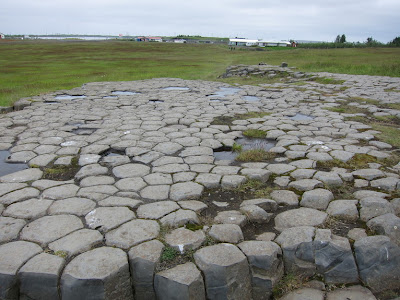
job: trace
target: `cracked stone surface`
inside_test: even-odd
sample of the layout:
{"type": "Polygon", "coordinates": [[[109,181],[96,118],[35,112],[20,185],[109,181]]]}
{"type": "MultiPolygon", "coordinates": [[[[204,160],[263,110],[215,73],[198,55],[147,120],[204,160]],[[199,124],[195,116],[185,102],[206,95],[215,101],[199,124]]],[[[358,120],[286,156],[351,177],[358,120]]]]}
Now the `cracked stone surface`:
{"type": "MultiPolygon", "coordinates": [[[[385,290],[387,280],[391,289],[400,289],[400,284],[392,276],[400,267],[400,260],[393,259],[388,267],[382,256],[372,263],[368,261],[368,248],[378,253],[399,253],[399,210],[400,169],[398,160],[383,160],[396,153],[396,147],[380,140],[378,131],[359,121],[348,120],[347,117],[384,116],[400,118],[400,110],[387,108],[389,104],[400,103],[400,79],[387,77],[316,73],[309,76],[324,76],[344,81],[334,85],[305,81],[301,92],[296,85],[284,83],[237,86],[233,92],[223,97],[213,97],[220,91],[231,87],[224,83],[165,78],[131,82],[107,82],[89,83],[68,91],[60,91],[33,97],[24,109],[0,114],[0,149],[10,151],[6,162],[24,162],[28,169],[2,175],[0,181],[0,298],[13,299],[51,297],[58,289],[66,299],[83,299],[87,294],[101,299],[132,299],[133,295],[150,299],[163,291],[154,285],[155,274],[159,274],[158,282],[165,282],[184,296],[200,289],[209,298],[222,295],[239,299],[263,299],[279,281],[281,273],[291,267],[311,275],[327,276],[326,267],[341,278],[348,264],[333,265],[340,260],[327,259],[329,267],[321,257],[331,257],[345,249],[349,238],[356,241],[356,254],[346,251],[346,259],[356,258],[363,285],[373,283],[373,292],[385,290]],[[238,143],[247,129],[263,129],[276,157],[260,162],[239,162],[233,159],[217,159],[217,152],[238,143]],[[161,259],[164,246],[161,241],[181,253],[187,250],[196,251],[194,264],[183,267],[170,265],[161,259]],[[338,113],[328,110],[354,98],[375,99],[377,104],[352,102],[369,112],[365,114],[338,113]],[[49,179],[45,169],[58,165],[66,167],[77,163],[76,172],[63,178],[49,179]],[[319,240],[322,226],[335,232],[329,240],[329,247],[320,247],[316,258],[312,250],[319,240]],[[375,158],[358,170],[348,164],[360,154],[375,158]],[[360,220],[381,235],[375,240],[365,236],[365,228],[359,228],[360,220]],[[266,111],[270,114],[243,119],[236,115],[266,111]],[[56,98],[60,95],[82,95],[86,98],[72,100],[56,98]],[[244,186],[254,181],[260,181],[265,189],[244,186]],[[232,121],[216,125],[220,117],[232,117],[232,121]],[[269,261],[269,270],[259,267],[259,261],[269,261]],[[181,280],[180,269],[193,275],[181,280]],[[246,101],[245,95],[256,95],[257,101],[246,101]],[[377,273],[368,274],[369,262],[377,273]],[[115,91],[135,93],[114,95],[115,91]],[[231,284],[241,278],[238,287],[231,284]],[[245,249],[244,254],[236,245],[245,249]]],[[[334,293],[306,288],[288,295],[285,300],[310,295],[334,300],[342,295],[370,295],[368,289],[361,287],[334,293]]],[[[256,68],[271,71],[270,66],[252,66],[256,68]]]]}

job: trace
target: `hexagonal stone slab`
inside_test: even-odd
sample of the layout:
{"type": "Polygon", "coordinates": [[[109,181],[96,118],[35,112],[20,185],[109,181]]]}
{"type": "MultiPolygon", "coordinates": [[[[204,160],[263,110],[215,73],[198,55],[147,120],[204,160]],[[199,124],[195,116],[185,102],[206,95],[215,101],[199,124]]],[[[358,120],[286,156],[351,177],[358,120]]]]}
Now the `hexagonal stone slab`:
{"type": "Polygon", "coordinates": [[[133,220],[129,222],[122,225],[118,228],[108,232],[105,236],[107,245],[114,246],[124,249],[127,249],[140,243],[153,239],[157,237],[159,233],[160,227],[156,221],[150,220],[133,220]]]}
{"type": "Polygon", "coordinates": [[[41,253],[28,261],[18,272],[18,276],[20,283],[20,298],[35,299],[59,299],[58,290],[58,280],[62,269],[64,265],[64,259],[58,256],[45,253],[41,253]]]}
{"type": "Polygon", "coordinates": [[[205,292],[203,279],[200,272],[193,263],[189,262],[188,263],[180,265],[168,270],[166,270],[156,274],[154,279],[154,283],[157,299],[163,300],[176,299],[187,299],[200,300],[205,299],[205,292]]]}
{"type": "Polygon", "coordinates": [[[209,232],[209,235],[216,240],[221,242],[236,243],[243,241],[244,237],[241,229],[238,225],[232,224],[218,224],[212,226],[209,232]]]}
{"type": "Polygon", "coordinates": [[[65,184],[67,185],[63,185],[50,188],[45,190],[42,194],[43,197],[46,198],[55,200],[69,198],[74,197],[77,193],[80,187],[74,184],[65,184]]]}
{"type": "Polygon", "coordinates": [[[84,228],[81,221],[78,217],[70,215],[58,215],[56,216],[46,216],[36,220],[30,223],[23,228],[20,238],[22,239],[39,243],[43,246],[45,246],[49,243],[66,235],[78,229],[84,228]]]}
{"type": "Polygon", "coordinates": [[[146,199],[155,200],[163,200],[168,199],[170,187],[169,185],[155,185],[153,186],[148,186],[142,189],[140,192],[141,197],[146,199]]]}
{"type": "Polygon", "coordinates": [[[321,188],[309,191],[306,191],[302,196],[300,203],[301,206],[315,209],[324,210],[328,207],[330,201],[334,199],[334,197],[331,191],[324,189],[319,189],[321,188]]]}
{"type": "Polygon", "coordinates": [[[99,231],[95,230],[86,229],[82,229],[74,232],[58,240],[49,244],[48,247],[55,252],[63,252],[69,256],[72,256],[85,251],[89,250],[103,241],[103,235],[99,231]]]}
{"type": "Polygon", "coordinates": [[[197,183],[191,182],[187,182],[183,183],[177,183],[172,185],[170,191],[170,199],[177,201],[193,199],[196,199],[200,197],[204,189],[205,188],[201,185],[197,183]]]}
{"type": "Polygon", "coordinates": [[[61,289],[62,299],[119,299],[133,299],[133,294],[130,280],[129,265],[126,253],[120,249],[108,247],[102,247],[84,253],[73,259],[65,268],[61,278],[61,289]]]}
{"type": "Polygon", "coordinates": [[[128,254],[129,255],[129,259],[131,274],[134,290],[136,300],[137,299],[155,299],[155,293],[153,283],[154,272],[156,267],[156,263],[159,262],[164,246],[160,241],[156,240],[152,240],[131,248],[128,254]]]}
{"type": "Polygon", "coordinates": [[[125,197],[112,196],[98,202],[99,205],[102,206],[124,206],[132,208],[132,209],[137,207],[143,203],[143,201],[126,197],[125,197]]]}
{"type": "Polygon", "coordinates": [[[0,203],[7,205],[17,202],[29,199],[38,197],[40,193],[40,191],[34,188],[29,187],[11,192],[0,197],[0,203]]]}
{"type": "Polygon", "coordinates": [[[9,182],[7,183],[16,182],[14,183],[32,181],[40,179],[42,177],[43,173],[40,169],[36,168],[30,168],[28,169],[16,172],[0,177],[0,182],[9,182]]]}
{"type": "Polygon", "coordinates": [[[222,243],[222,244],[205,247],[195,252],[194,257],[196,264],[201,270],[203,273],[205,278],[207,298],[212,299],[251,299],[251,287],[249,267],[246,257],[237,247],[231,244],[222,243]]]}
{"type": "Polygon", "coordinates": [[[224,224],[235,224],[242,227],[243,226],[247,223],[246,216],[241,213],[241,212],[234,210],[231,210],[227,211],[223,211],[218,213],[214,220],[215,223],[224,224]]]}
{"type": "Polygon", "coordinates": [[[95,202],[89,199],[74,197],[76,198],[71,198],[55,201],[49,208],[48,212],[50,215],[67,214],[71,214],[79,216],[83,216],[85,215],[95,208],[96,204],[95,202]]]}
{"type": "Polygon", "coordinates": [[[313,209],[309,208],[297,208],[299,209],[290,210],[283,212],[279,214],[275,217],[275,227],[278,231],[282,231],[288,228],[302,226],[318,226],[323,224],[327,218],[327,214],[318,210],[313,209]]]}
{"type": "Polygon", "coordinates": [[[352,221],[357,221],[359,217],[359,213],[357,207],[358,201],[356,200],[337,200],[330,202],[330,203],[326,211],[329,215],[340,219],[352,221]]]}
{"type": "Polygon", "coordinates": [[[0,299],[18,299],[18,284],[16,274],[19,268],[27,261],[32,257],[38,254],[44,250],[36,244],[30,242],[20,241],[8,243],[6,244],[0,245],[0,299]]]}
{"type": "Polygon", "coordinates": [[[142,178],[138,177],[134,178],[125,178],[118,181],[117,181],[115,185],[119,190],[124,191],[132,191],[137,192],[144,188],[147,185],[142,178]]]}
{"type": "Polygon", "coordinates": [[[289,182],[289,187],[291,187],[299,191],[307,191],[312,190],[318,187],[323,187],[323,183],[321,181],[314,179],[304,179],[300,180],[297,180],[290,183],[289,182]]]}
{"type": "Polygon", "coordinates": [[[0,217],[0,243],[7,242],[17,238],[20,231],[25,225],[26,221],[9,217],[0,217]]]}
{"type": "Polygon", "coordinates": [[[150,173],[150,168],[147,166],[143,164],[126,164],[124,165],[118,166],[114,168],[113,167],[112,173],[118,178],[127,178],[138,177],[142,177],[150,173]]]}
{"type": "Polygon", "coordinates": [[[296,169],[297,168],[291,165],[285,164],[271,164],[267,166],[267,168],[268,170],[275,174],[280,175],[284,174],[296,169]]]}
{"type": "Polygon", "coordinates": [[[127,207],[100,207],[88,213],[85,217],[86,222],[89,228],[96,229],[102,232],[106,232],[117,227],[123,223],[135,218],[135,214],[127,207]]]}
{"type": "Polygon", "coordinates": [[[174,230],[170,233],[165,236],[165,240],[168,245],[182,253],[190,249],[195,250],[199,248],[205,240],[205,235],[202,230],[198,230],[194,231],[182,227],[174,230]]]}
{"type": "Polygon", "coordinates": [[[190,210],[186,210],[180,209],[176,211],[171,213],[160,219],[160,221],[163,226],[176,227],[182,226],[186,224],[198,224],[200,223],[199,219],[197,215],[194,211],[190,210]]]}
{"type": "Polygon", "coordinates": [[[164,216],[174,211],[179,209],[179,205],[175,202],[171,201],[161,201],[163,202],[158,202],[141,205],[137,210],[137,214],[138,218],[151,219],[159,219],[164,216]]]}
{"type": "Polygon", "coordinates": [[[298,195],[292,191],[286,190],[273,190],[270,195],[273,200],[275,200],[278,205],[289,206],[298,206],[298,195]]]}
{"type": "Polygon", "coordinates": [[[20,202],[9,205],[2,215],[17,218],[28,219],[32,219],[44,216],[46,212],[49,207],[53,202],[53,200],[37,199],[32,199],[20,202]]]}

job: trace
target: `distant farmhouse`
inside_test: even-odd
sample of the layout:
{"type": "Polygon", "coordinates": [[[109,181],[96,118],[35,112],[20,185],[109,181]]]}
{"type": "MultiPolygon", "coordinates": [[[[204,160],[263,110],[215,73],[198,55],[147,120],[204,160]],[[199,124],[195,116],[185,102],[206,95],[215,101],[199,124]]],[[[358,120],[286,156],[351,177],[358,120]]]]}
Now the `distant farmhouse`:
{"type": "Polygon", "coordinates": [[[5,35],[2,33],[0,33],[0,39],[5,39],[5,35]]]}
{"type": "Polygon", "coordinates": [[[142,42],[140,41],[149,42],[163,42],[163,39],[160,37],[136,37],[136,41],[142,42]]]}
{"type": "Polygon", "coordinates": [[[233,39],[229,39],[229,45],[232,46],[257,46],[262,47],[277,46],[286,47],[291,46],[291,43],[287,41],[279,41],[263,40],[261,39],[255,40],[240,38],[231,38],[233,39]]]}
{"type": "Polygon", "coordinates": [[[188,42],[184,39],[173,39],[173,42],[176,43],[186,43],[188,42]]]}

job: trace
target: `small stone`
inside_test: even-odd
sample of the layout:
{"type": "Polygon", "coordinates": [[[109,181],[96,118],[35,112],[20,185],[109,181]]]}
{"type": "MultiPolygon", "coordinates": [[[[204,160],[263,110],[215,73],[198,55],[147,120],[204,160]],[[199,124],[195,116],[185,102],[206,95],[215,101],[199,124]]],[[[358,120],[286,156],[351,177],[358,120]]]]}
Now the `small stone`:
{"type": "Polygon", "coordinates": [[[376,197],[366,197],[368,198],[361,199],[360,202],[361,209],[360,210],[360,219],[365,222],[375,217],[386,214],[387,213],[392,213],[394,212],[392,207],[388,201],[382,198],[376,197]]]}
{"type": "Polygon", "coordinates": [[[53,202],[48,211],[49,215],[67,214],[71,214],[79,216],[83,216],[85,215],[95,208],[96,204],[94,201],[84,198],[67,198],[69,199],[60,200],[53,202]]]}
{"type": "Polygon", "coordinates": [[[359,217],[359,215],[357,207],[358,201],[356,200],[337,200],[330,202],[330,203],[326,211],[330,216],[349,221],[357,221],[359,217]]]}
{"type": "Polygon", "coordinates": [[[328,185],[333,187],[335,186],[339,186],[343,185],[343,181],[340,176],[336,173],[332,172],[328,172],[318,171],[314,176],[313,178],[323,182],[324,183],[328,185]]]}
{"type": "Polygon", "coordinates": [[[0,177],[0,182],[9,183],[19,183],[37,180],[41,178],[43,174],[43,173],[40,169],[36,168],[30,168],[28,169],[16,172],[0,177]]]}
{"type": "Polygon", "coordinates": [[[367,236],[365,229],[359,228],[354,228],[350,230],[347,235],[349,239],[356,241],[367,236]]]}
{"type": "Polygon", "coordinates": [[[183,264],[156,274],[154,280],[154,285],[157,297],[157,299],[163,300],[176,299],[187,299],[200,300],[205,299],[205,292],[203,279],[201,274],[194,264],[190,262],[183,264]]]}
{"type": "Polygon", "coordinates": [[[238,243],[242,241],[244,239],[243,234],[241,229],[238,225],[234,224],[218,224],[212,226],[209,232],[209,235],[216,240],[222,242],[234,243],[238,243]]]}
{"type": "Polygon", "coordinates": [[[45,216],[36,220],[32,222],[27,225],[22,229],[20,237],[21,239],[36,242],[40,244],[44,247],[49,243],[62,237],[78,229],[84,228],[81,221],[78,217],[70,215],[58,215],[56,216],[45,216]]]}
{"type": "Polygon", "coordinates": [[[170,190],[170,186],[168,185],[155,185],[153,186],[148,186],[142,189],[140,192],[141,197],[145,199],[156,200],[164,200],[168,199],[169,192],[170,190]]]}
{"type": "Polygon", "coordinates": [[[106,244],[110,246],[115,246],[123,249],[127,249],[131,247],[139,244],[143,242],[151,240],[157,237],[160,231],[160,227],[156,221],[150,220],[133,220],[129,222],[122,225],[116,229],[109,231],[105,236],[106,244]]]}
{"type": "Polygon", "coordinates": [[[206,237],[202,230],[198,230],[194,231],[182,227],[174,230],[170,233],[165,236],[165,240],[168,245],[181,253],[183,253],[189,250],[195,250],[199,248],[204,242],[206,237]]]}
{"type": "Polygon", "coordinates": [[[318,187],[322,187],[323,185],[321,181],[314,179],[304,179],[300,180],[297,180],[290,183],[289,186],[299,191],[307,191],[312,190],[318,187]]]}
{"type": "Polygon", "coordinates": [[[296,209],[290,210],[278,214],[275,218],[275,228],[279,231],[281,231],[288,228],[302,226],[318,226],[323,224],[327,218],[327,214],[318,210],[313,209],[309,208],[300,208],[296,209]]]}
{"type": "Polygon", "coordinates": [[[176,211],[171,213],[160,219],[161,224],[164,226],[168,226],[173,228],[185,225],[186,224],[199,224],[200,222],[198,218],[196,213],[193,211],[180,209],[176,211]]]}
{"type": "Polygon", "coordinates": [[[81,254],[74,258],[65,268],[61,278],[61,293],[62,299],[133,299],[133,293],[130,281],[129,265],[126,253],[120,249],[108,247],[101,247],[81,254]]]}
{"type": "Polygon", "coordinates": [[[371,187],[386,191],[391,192],[396,190],[399,183],[400,183],[400,179],[392,177],[385,177],[387,178],[383,178],[371,181],[371,187]]]}
{"type": "MultiPolygon", "coordinates": [[[[40,195],[40,191],[34,188],[28,187],[27,188],[19,189],[4,195],[0,197],[0,203],[7,205],[17,202],[30,199],[32,198],[36,198],[40,195]]],[[[6,183],[11,185],[13,184],[11,183],[6,183]]]]}
{"type": "Polygon", "coordinates": [[[76,179],[80,180],[84,178],[85,177],[91,176],[106,175],[108,171],[108,169],[98,164],[89,164],[91,165],[87,165],[81,168],[75,176],[76,179]]]}
{"type": "Polygon", "coordinates": [[[25,220],[17,219],[9,217],[0,217],[0,243],[7,242],[17,238],[19,233],[24,226],[25,226],[26,222],[25,220]]]}
{"type": "Polygon", "coordinates": [[[77,185],[73,184],[64,184],[66,185],[57,186],[47,189],[42,193],[43,198],[51,199],[55,200],[69,198],[76,196],[77,192],[78,192],[79,188],[77,185]]]}
{"type": "Polygon", "coordinates": [[[106,232],[117,227],[122,224],[126,222],[135,218],[134,214],[129,208],[125,207],[100,207],[95,209],[88,213],[85,217],[86,222],[89,228],[98,230],[102,232],[106,232]]]}
{"type": "Polygon", "coordinates": [[[61,252],[65,253],[69,256],[71,256],[87,251],[91,249],[95,246],[102,243],[103,237],[101,233],[96,230],[83,229],[74,232],[60,239],[49,244],[48,247],[56,253],[61,252]]]}
{"type": "Polygon", "coordinates": [[[272,213],[268,213],[263,209],[260,207],[256,205],[247,205],[245,206],[241,206],[241,212],[245,214],[247,218],[250,222],[259,223],[268,223],[274,215],[272,213]]]}
{"type": "Polygon", "coordinates": [[[330,201],[334,199],[334,197],[331,191],[324,189],[315,189],[310,191],[306,191],[302,196],[300,203],[301,206],[315,209],[324,210],[328,207],[330,201]]]}
{"type": "Polygon", "coordinates": [[[217,174],[201,173],[203,174],[199,174],[196,178],[196,182],[201,184],[203,185],[207,188],[211,189],[219,187],[221,179],[222,176],[217,174]]]}
{"type": "Polygon", "coordinates": [[[240,205],[240,207],[244,206],[253,205],[259,206],[259,207],[268,212],[272,212],[276,211],[278,206],[276,202],[276,201],[269,199],[262,198],[258,198],[256,199],[244,200],[240,205]]]}
{"type": "Polygon", "coordinates": [[[263,182],[267,182],[271,174],[271,172],[267,170],[263,169],[247,168],[243,168],[240,173],[245,176],[246,176],[250,179],[258,180],[263,182]]]}
{"type": "Polygon", "coordinates": [[[400,218],[393,214],[389,213],[370,219],[367,223],[368,228],[378,234],[385,235],[389,237],[393,243],[397,244],[400,248],[400,218]]]}
{"type": "Polygon", "coordinates": [[[270,195],[273,200],[279,205],[286,206],[298,206],[299,201],[298,200],[299,196],[292,191],[286,190],[273,190],[270,195]]]}
{"type": "Polygon", "coordinates": [[[197,213],[199,213],[208,207],[206,204],[200,201],[194,200],[182,200],[184,201],[180,201],[179,204],[183,209],[187,209],[195,211],[197,213]]]}
{"type": "Polygon", "coordinates": [[[266,232],[256,236],[256,240],[261,241],[273,241],[275,239],[276,235],[275,233],[271,232],[266,232]]]}
{"type": "Polygon", "coordinates": [[[46,212],[49,207],[53,202],[52,200],[36,199],[32,199],[20,202],[9,205],[2,215],[16,218],[27,219],[33,219],[44,216],[46,212]]]}
{"type": "Polygon", "coordinates": [[[147,186],[147,185],[142,178],[138,177],[134,178],[127,178],[121,179],[115,183],[115,185],[119,190],[124,191],[132,191],[137,192],[147,186]]]}
{"type": "Polygon", "coordinates": [[[352,172],[352,173],[354,177],[369,180],[373,180],[382,177],[384,177],[384,173],[381,170],[377,169],[360,169],[358,170],[352,172]]]}
{"type": "Polygon", "coordinates": [[[137,213],[138,218],[151,219],[159,219],[168,214],[174,211],[179,209],[179,205],[175,202],[171,201],[161,201],[163,202],[158,202],[146,204],[139,206],[137,213]]]}
{"type": "Polygon", "coordinates": [[[124,165],[118,166],[112,169],[113,174],[118,178],[127,178],[138,177],[142,177],[150,173],[150,169],[148,166],[141,164],[126,164],[124,165]]]}
{"type": "Polygon", "coordinates": [[[247,181],[246,177],[245,176],[237,175],[226,175],[222,177],[221,185],[223,189],[234,189],[236,188],[247,181]]]}
{"type": "Polygon", "coordinates": [[[170,199],[177,201],[193,199],[196,199],[200,197],[204,189],[205,188],[201,185],[197,183],[193,182],[189,182],[185,183],[177,183],[172,185],[170,191],[170,199]]]}

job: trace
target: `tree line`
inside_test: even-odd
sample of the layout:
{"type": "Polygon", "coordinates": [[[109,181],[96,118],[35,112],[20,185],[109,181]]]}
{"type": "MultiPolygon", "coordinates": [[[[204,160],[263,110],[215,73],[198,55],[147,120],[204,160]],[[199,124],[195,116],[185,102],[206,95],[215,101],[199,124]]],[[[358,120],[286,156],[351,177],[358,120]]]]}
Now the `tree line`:
{"type": "Polygon", "coordinates": [[[372,37],[368,37],[365,42],[347,42],[345,34],[340,35],[339,33],[336,37],[334,42],[311,43],[306,43],[298,44],[298,47],[303,48],[355,48],[378,47],[400,47],[400,37],[396,37],[391,41],[386,44],[380,42],[376,40],[372,37]]]}

